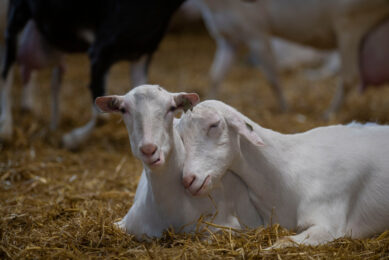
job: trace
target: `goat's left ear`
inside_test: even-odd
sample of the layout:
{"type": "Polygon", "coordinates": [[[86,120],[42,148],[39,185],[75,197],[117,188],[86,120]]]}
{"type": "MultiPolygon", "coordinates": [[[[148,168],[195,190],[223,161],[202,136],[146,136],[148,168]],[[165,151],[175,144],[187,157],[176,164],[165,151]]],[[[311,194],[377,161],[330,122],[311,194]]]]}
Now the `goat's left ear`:
{"type": "Polygon", "coordinates": [[[254,127],[249,123],[244,120],[240,115],[235,112],[232,112],[225,117],[228,125],[233,128],[233,130],[237,132],[237,134],[243,137],[251,143],[255,145],[256,146],[263,146],[265,145],[261,137],[254,131],[254,127]]]}
{"type": "Polygon", "coordinates": [[[186,93],[182,92],[184,93],[179,93],[174,95],[174,100],[178,109],[183,109],[185,113],[188,109],[192,109],[192,107],[199,103],[200,99],[197,93],[186,93]]]}
{"type": "Polygon", "coordinates": [[[121,107],[122,105],[123,99],[121,96],[113,95],[111,96],[107,96],[97,97],[95,101],[96,106],[103,112],[111,113],[112,112],[120,112],[121,107]]]}

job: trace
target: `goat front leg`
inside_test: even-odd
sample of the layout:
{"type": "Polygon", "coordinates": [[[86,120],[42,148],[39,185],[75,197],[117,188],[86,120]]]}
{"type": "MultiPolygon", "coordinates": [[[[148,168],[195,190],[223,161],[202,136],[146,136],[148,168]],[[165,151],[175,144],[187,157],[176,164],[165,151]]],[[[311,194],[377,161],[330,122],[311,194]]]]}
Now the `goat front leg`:
{"type": "Polygon", "coordinates": [[[299,234],[292,236],[288,236],[280,239],[272,246],[266,249],[273,249],[277,249],[296,246],[303,245],[315,246],[326,243],[338,238],[338,236],[334,236],[330,231],[330,230],[322,226],[317,225],[313,225],[304,231],[299,234]]]}
{"type": "Polygon", "coordinates": [[[335,95],[333,98],[330,106],[324,115],[325,120],[331,118],[335,113],[339,111],[344,102],[344,100],[353,87],[360,85],[362,81],[361,78],[359,65],[360,47],[363,38],[370,27],[374,25],[374,20],[380,16],[373,17],[370,15],[365,15],[365,11],[359,14],[359,19],[355,19],[358,23],[356,25],[354,19],[349,19],[348,20],[347,16],[339,18],[339,21],[335,21],[338,41],[338,46],[341,63],[341,72],[340,70],[341,81],[338,85],[335,95]]]}
{"type": "Polygon", "coordinates": [[[92,109],[92,117],[89,122],[85,125],[81,127],[75,129],[68,133],[63,136],[62,141],[65,148],[71,150],[77,149],[81,144],[85,142],[90,135],[96,125],[98,113],[97,109],[93,104],[92,109]]]}
{"type": "Polygon", "coordinates": [[[343,104],[345,99],[351,91],[353,87],[356,83],[360,79],[357,66],[358,60],[359,42],[361,42],[356,33],[351,35],[355,37],[347,37],[340,39],[339,46],[339,50],[341,62],[341,77],[337,85],[335,93],[332,99],[329,107],[323,115],[323,119],[327,120],[331,119],[341,108],[343,104]]]}
{"type": "Polygon", "coordinates": [[[217,39],[217,48],[213,62],[210,72],[211,82],[211,88],[208,95],[209,98],[217,98],[219,91],[221,83],[225,77],[226,74],[230,68],[234,60],[236,49],[235,51],[235,47],[224,39],[217,39]]]}
{"type": "Polygon", "coordinates": [[[288,107],[287,106],[286,100],[280,83],[277,66],[276,62],[269,37],[263,33],[256,41],[249,42],[249,46],[251,50],[251,52],[256,54],[260,61],[261,66],[260,66],[266,78],[270,84],[272,90],[274,94],[278,101],[281,111],[286,111],[288,107]]]}
{"type": "Polygon", "coordinates": [[[12,138],[13,128],[13,123],[12,114],[11,107],[12,109],[11,94],[11,89],[13,82],[13,67],[11,67],[5,80],[0,79],[0,91],[1,103],[0,114],[0,141],[8,141],[12,138]]]}
{"type": "Polygon", "coordinates": [[[63,66],[59,65],[54,68],[53,69],[52,73],[51,88],[51,115],[50,130],[53,131],[57,129],[59,118],[59,97],[62,80],[63,75],[64,71],[63,66]]]}
{"type": "Polygon", "coordinates": [[[147,54],[141,57],[136,61],[131,63],[130,71],[131,79],[131,83],[132,87],[134,87],[145,84],[147,83],[147,79],[148,69],[151,59],[151,55],[147,54]]]}
{"type": "Polygon", "coordinates": [[[64,135],[62,141],[65,148],[70,149],[75,149],[79,147],[83,142],[85,142],[90,135],[96,124],[98,116],[98,108],[94,105],[94,101],[97,97],[105,95],[105,83],[106,75],[109,69],[113,62],[109,57],[112,57],[113,50],[108,48],[104,46],[93,46],[90,53],[91,67],[91,81],[89,87],[91,91],[92,95],[92,117],[89,122],[85,125],[72,131],[68,134],[64,135]]]}
{"type": "Polygon", "coordinates": [[[339,111],[342,106],[344,102],[345,97],[347,96],[350,91],[353,85],[349,84],[345,85],[345,83],[343,79],[339,79],[339,81],[336,87],[336,90],[334,95],[331,101],[329,108],[324,112],[323,117],[324,120],[329,120],[339,111]]]}
{"type": "Polygon", "coordinates": [[[11,139],[13,127],[12,126],[11,101],[10,93],[13,80],[13,69],[16,58],[18,33],[23,29],[29,18],[29,14],[27,4],[25,1],[11,1],[8,11],[7,20],[7,26],[5,34],[6,46],[4,62],[3,61],[2,67],[0,83],[1,106],[0,125],[0,140],[6,141],[11,139]]]}
{"type": "Polygon", "coordinates": [[[23,85],[23,89],[22,93],[21,106],[22,110],[27,111],[31,111],[33,110],[34,98],[34,93],[36,88],[37,76],[37,71],[25,71],[29,69],[23,67],[23,65],[21,65],[21,72],[23,80],[22,79],[23,85]]]}

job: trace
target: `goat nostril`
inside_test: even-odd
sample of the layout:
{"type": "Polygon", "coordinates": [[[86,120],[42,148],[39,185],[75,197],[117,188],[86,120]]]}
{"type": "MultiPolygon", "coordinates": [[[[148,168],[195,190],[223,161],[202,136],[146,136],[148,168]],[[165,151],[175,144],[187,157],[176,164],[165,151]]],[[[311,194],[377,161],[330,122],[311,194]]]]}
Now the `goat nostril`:
{"type": "Polygon", "coordinates": [[[196,176],[194,175],[190,175],[183,178],[183,184],[186,189],[190,187],[196,178],[196,176]]]}
{"type": "Polygon", "coordinates": [[[154,155],[157,150],[157,146],[154,144],[147,144],[142,146],[141,145],[140,151],[146,156],[150,156],[154,155]]]}

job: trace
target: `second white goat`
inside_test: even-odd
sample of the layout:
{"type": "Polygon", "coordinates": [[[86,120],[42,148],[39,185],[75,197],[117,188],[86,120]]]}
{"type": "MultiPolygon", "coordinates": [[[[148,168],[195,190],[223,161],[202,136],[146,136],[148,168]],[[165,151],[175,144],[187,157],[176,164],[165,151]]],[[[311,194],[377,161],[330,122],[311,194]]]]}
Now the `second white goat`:
{"type": "Polygon", "coordinates": [[[375,124],[363,125],[357,124],[320,127],[307,132],[287,135],[263,128],[231,107],[219,101],[205,101],[194,107],[192,112],[188,111],[180,121],[178,128],[183,133],[182,137],[186,151],[186,157],[183,173],[184,183],[191,183],[185,187],[195,195],[207,194],[221,179],[227,170],[235,172],[249,188],[250,196],[258,211],[262,215],[265,225],[270,224],[271,220],[289,229],[296,229],[298,234],[279,241],[273,247],[283,247],[299,243],[313,245],[321,244],[343,236],[349,236],[353,238],[362,238],[374,235],[389,228],[389,161],[387,157],[389,153],[389,126],[380,126],[375,124]]]}

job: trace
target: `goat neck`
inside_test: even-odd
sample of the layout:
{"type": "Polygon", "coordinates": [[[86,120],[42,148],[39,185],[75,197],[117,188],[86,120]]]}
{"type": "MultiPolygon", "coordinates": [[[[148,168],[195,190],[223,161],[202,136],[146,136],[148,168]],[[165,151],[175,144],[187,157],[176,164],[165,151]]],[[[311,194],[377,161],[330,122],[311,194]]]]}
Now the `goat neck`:
{"type": "Polygon", "coordinates": [[[297,201],[291,185],[293,185],[293,177],[288,172],[288,161],[283,158],[288,158],[288,154],[292,145],[287,136],[268,129],[263,128],[245,117],[245,120],[251,123],[254,127],[254,131],[263,139],[265,146],[259,147],[252,144],[242,138],[235,138],[236,153],[230,170],[237,173],[249,187],[250,192],[250,196],[259,213],[263,216],[265,224],[269,224],[273,221],[279,223],[288,228],[295,228],[297,219],[296,212],[296,207],[297,201]]]}
{"type": "MultiPolygon", "coordinates": [[[[155,170],[151,169],[146,165],[144,165],[146,176],[151,186],[155,200],[159,203],[164,204],[172,202],[172,193],[177,193],[177,196],[185,196],[185,190],[181,184],[181,180],[183,164],[185,157],[185,152],[183,144],[177,132],[173,126],[172,133],[172,146],[171,151],[165,163],[162,168],[155,170]]],[[[177,208],[176,201],[172,207],[177,208]]]]}

